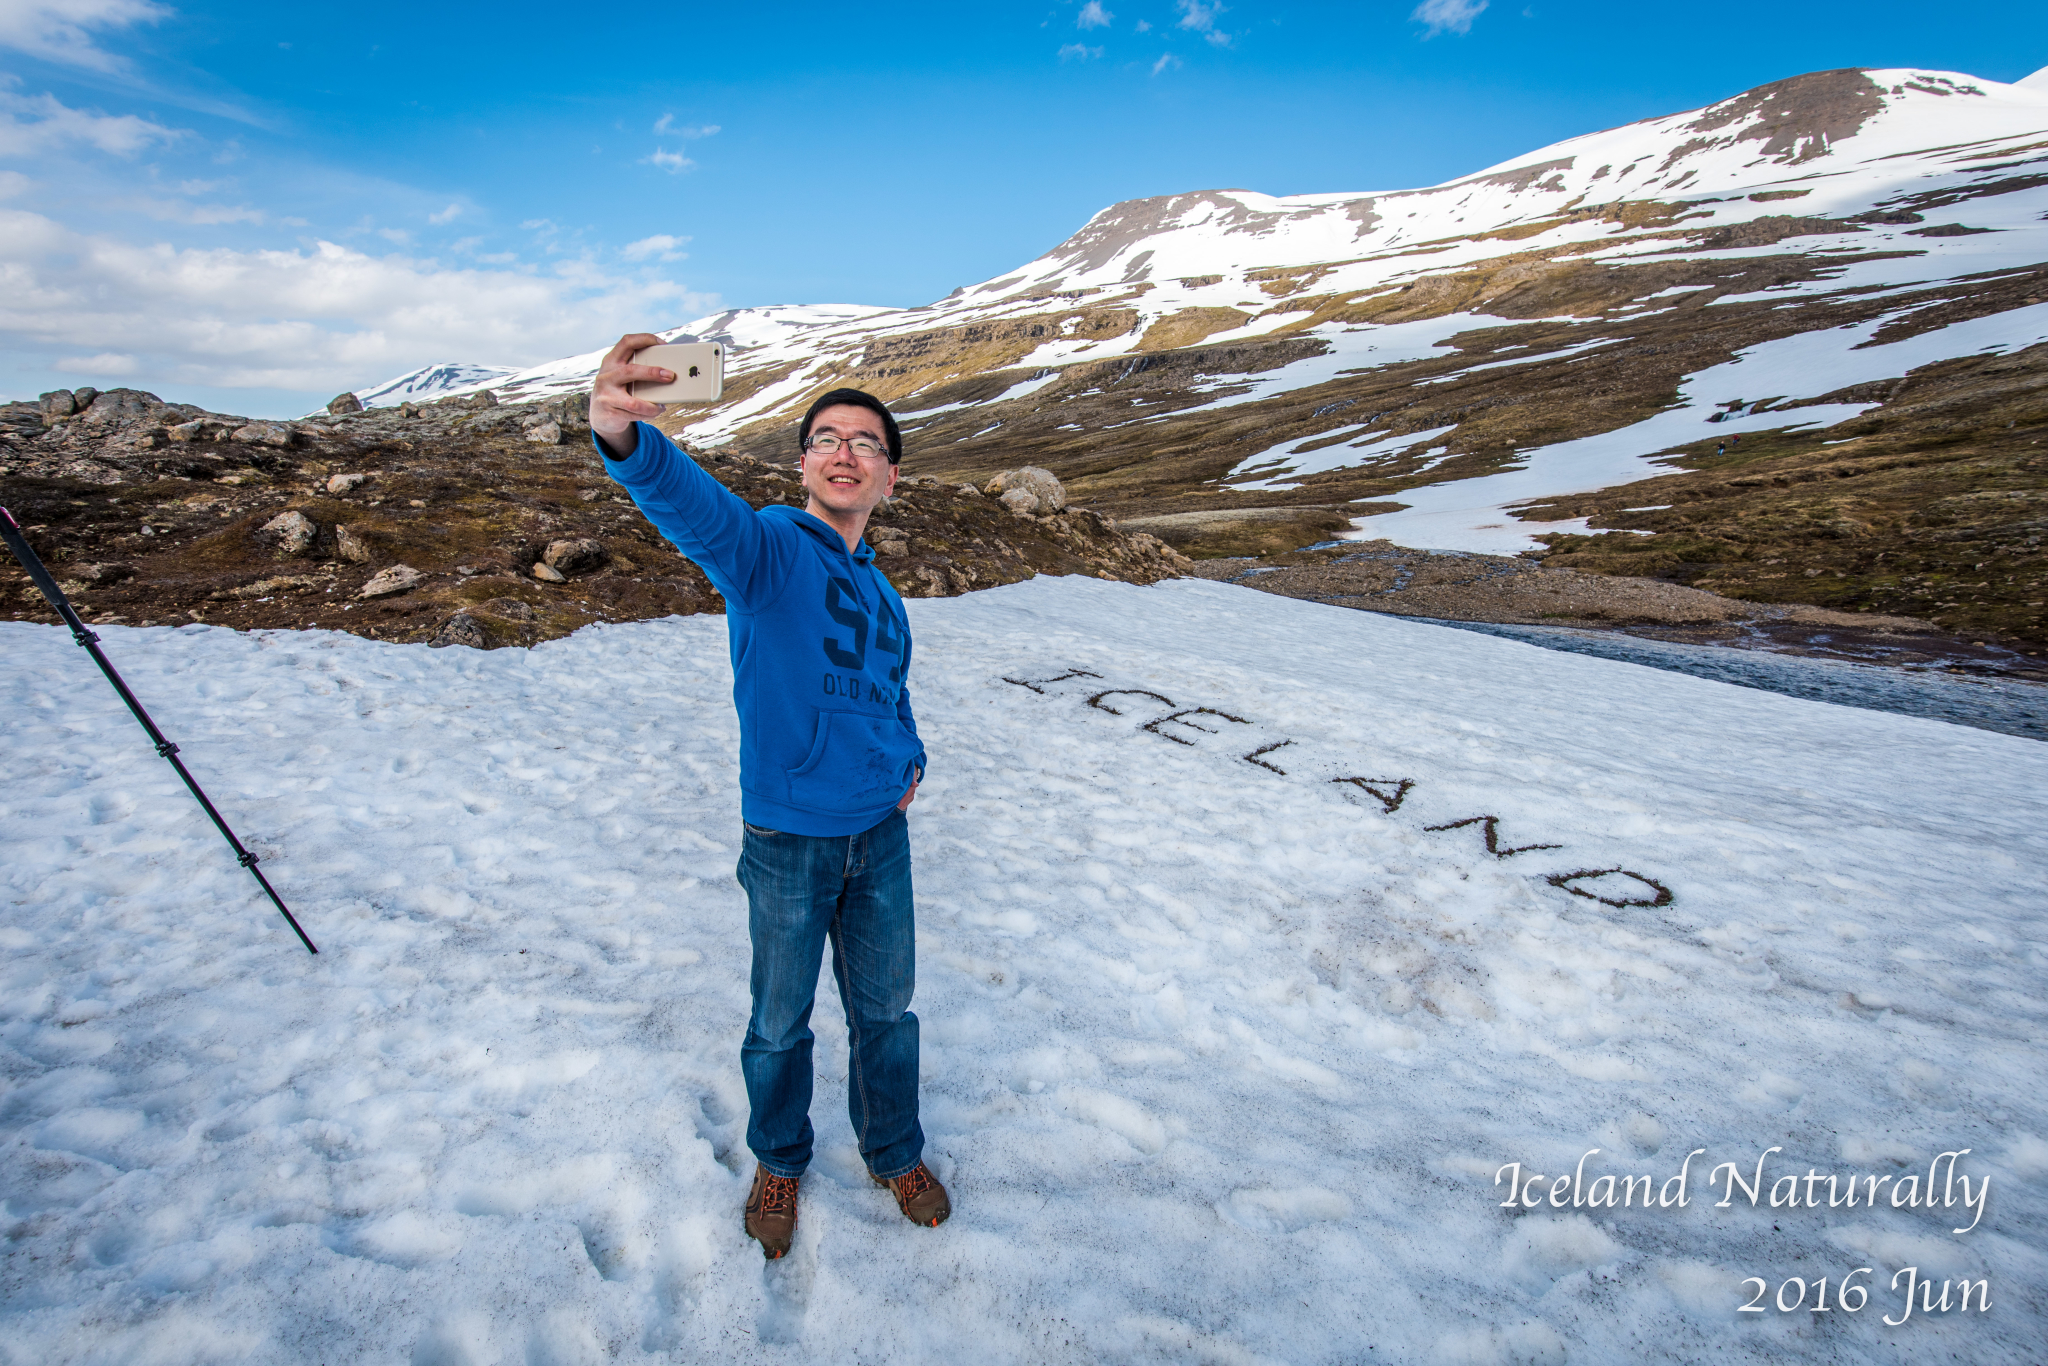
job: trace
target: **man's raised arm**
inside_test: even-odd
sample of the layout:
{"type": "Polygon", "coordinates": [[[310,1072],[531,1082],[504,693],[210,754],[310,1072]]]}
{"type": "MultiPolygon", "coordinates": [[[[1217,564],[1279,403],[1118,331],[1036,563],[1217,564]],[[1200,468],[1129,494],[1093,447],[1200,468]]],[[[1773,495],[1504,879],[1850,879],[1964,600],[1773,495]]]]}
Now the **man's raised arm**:
{"type": "Polygon", "coordinates": [[[675,374],[661,367],[635,364],[631,358],[645,347],[663,344],[658,335],[627,334],[605,355],[592,388],[590,418],[594,437],[613,475],[659,532],[702,569],[729,602],[748,608],[773,599],[787,569],[787,552],[778,553],[754,509],[700,468],[650,423],[643,431],[637,423],[660,416],[663,405],[634,397],[628,387],[636,381],[670,382],[675,374]]]}

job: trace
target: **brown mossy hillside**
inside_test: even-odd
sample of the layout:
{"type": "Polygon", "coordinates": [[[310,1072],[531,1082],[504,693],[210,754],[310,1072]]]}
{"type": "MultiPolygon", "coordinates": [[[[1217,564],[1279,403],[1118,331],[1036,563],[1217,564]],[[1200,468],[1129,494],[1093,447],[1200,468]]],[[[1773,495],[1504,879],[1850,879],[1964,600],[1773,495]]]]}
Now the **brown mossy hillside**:
{"type": "Polygon", "coordinates": [[[1883,398],[1876,412],[1824,432],[1776,431],[1748,434],[1735,444],[1703,442],[1671,452],[1669,462],[1687,471],[1521,510],[1539,520],[1587,516],[1600,535],[1542,537],[1551,547],[1546,564],[1603,573],[1656,576],[1758,603],[1805,603],[1845,611],[1923,617],[1954,633],[2002,638],[2039,652],[2048,644],[2048,343],[2007,356],[1967,357],[1924,368],[1904,380],[1828,396],[1834,402],[1883,398]]]}
{"type": "MultiPolygon", "coordinates": [[[[573,404],[395,410],[269,426],[269,444],[256,444],[242,419],[193,416],[155,402],[154,423],[0,425],[0,502],[9,507],[88,621],[142,625],[202,622],[241,629],[326,628],[387,640],[490,646],[539,643],[592,623],[722,611],[723,600],[701,572],[664,541],[607,475],[573,404]],[[166,417],[212,424],[174,442],[161,439],[166,417]],[[386,596],[374,590],[408,573],[419,576],[386,596]],[[286,533],[304,518],[298,542],[286,533]]],[[[1186,571],[1188,562],[1150,535],[1125,532],[1086,509],[1021,517],[978,491],[909,478],[872,519],[868,536],[884,572],[906,597],[949,596],[1049,572],[1148,583],[1186,571]]],[[[753,507],[806,501],[794,471],[738,453],[699,452],[703,467],[753,507]]],[[[24,574],[9,562],[0,573],[0,619],[55,620],[24,574]]]]}

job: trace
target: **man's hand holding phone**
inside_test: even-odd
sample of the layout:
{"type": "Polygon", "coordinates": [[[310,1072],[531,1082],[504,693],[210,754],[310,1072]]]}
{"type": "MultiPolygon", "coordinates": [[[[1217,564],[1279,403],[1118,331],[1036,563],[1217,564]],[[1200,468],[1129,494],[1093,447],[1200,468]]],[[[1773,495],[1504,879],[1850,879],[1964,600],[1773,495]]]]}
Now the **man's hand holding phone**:
{"type": "Polygon", "coordinates": [[[660,416],[663,404],[707,404],[716,402],[722,394],[724,345],[720,342],[665,343],[652,334],[630,334],[622,338],[602,361],[592,392],[592,426],[615,456],[631,452],[631,422],[660,416]]]}
{"type": "Polygon", "coordinates": [[[634,364],[634,355],[647,348],[664,344],[661,338],[650,333],[623,335],[602,360],[592,388],[590,411],[591,427],[613,455],[622,459],[631,453],[638,440],[632,430],[636,421],[656,418],[663,412],[663,404],[634,396],[630,387],[634,382],[672,383],[676,378],[674,372],[660,366],[634,364]]]}

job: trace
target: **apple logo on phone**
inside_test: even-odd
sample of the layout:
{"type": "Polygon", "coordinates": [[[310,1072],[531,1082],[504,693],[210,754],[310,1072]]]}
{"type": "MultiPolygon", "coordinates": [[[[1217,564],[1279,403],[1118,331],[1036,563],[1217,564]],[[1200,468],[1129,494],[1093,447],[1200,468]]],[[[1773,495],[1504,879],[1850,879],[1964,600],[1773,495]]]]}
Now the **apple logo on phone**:
{"type": "Polygon", "coordinates": [[[690,378],[698,378],[700,372],[698,366],[694,365],[689,367],[688,374],[690,378]]]}

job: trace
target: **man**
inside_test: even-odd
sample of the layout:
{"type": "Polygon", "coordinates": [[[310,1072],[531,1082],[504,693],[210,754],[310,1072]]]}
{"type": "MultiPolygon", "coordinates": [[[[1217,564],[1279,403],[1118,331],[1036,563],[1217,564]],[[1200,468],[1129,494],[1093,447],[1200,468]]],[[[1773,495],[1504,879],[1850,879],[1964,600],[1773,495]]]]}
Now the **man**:
{"type": "Polygon", "coordinates": [[[751,1111],[746,1139],[758,1162],[743,1221],[770,1260],[786,1254],[795,1232],[799,1182],[813,1154],[811,1010],[826,941],[849,1029],[848,1111],[872,1179],[891,1190],[906,1218],[933,1227],[950,1216],[948,1193],[922,1162],[923,1134],[918,1118],[918,1021],[908,1008],[914,985],[913,899],[906,816],[926,763],[906,689],[912,644],[904,607],[861,538],[870,513],[895,488],[902,446],[897,424],[880,400],[845,388],[818,398],[799,430],[804,509],[774,504],[757,512],[707,474],[645,420],[660,415],[661,405],[631,396],[631,382],[673,380],[672,371],[632,363],[634,354],[662,339],[633,333],[607,353],[593,386],[589,419],[609,470],[658,529],[703,569],[725,598],[740,736],[743,844],[737,875],[749,898],[752,1012],[741,1056],[751,1111]]]}

